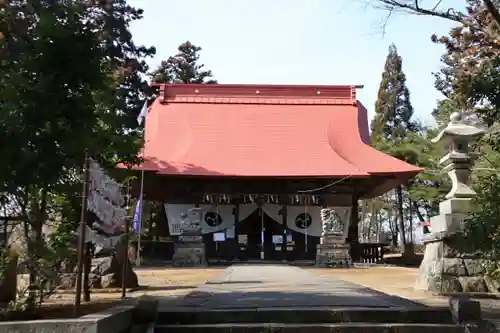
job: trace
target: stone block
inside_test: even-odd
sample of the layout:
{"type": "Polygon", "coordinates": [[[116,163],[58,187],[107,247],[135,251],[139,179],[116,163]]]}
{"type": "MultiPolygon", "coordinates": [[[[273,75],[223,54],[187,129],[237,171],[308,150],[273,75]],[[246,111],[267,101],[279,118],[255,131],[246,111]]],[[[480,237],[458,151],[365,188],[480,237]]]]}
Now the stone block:
{"type": "Polygon", "coordinates": [[[145,295],[139,298],[135,307],[133,310],[133,323],[138,325],[143,324],[150,323],[156,321],[157,315],[158,299],[154,297],[145,295]]]}
{"type": "MultiPolygon", "coordinates": [[[[443,274],[457,276],[468,276],[467,271],[463,259],[457,258],[443,258],[442,261],[441,273],[443,274]]],[[[438,273],[440,272],[435,272],[438,273]]]]}
{"type": "Polygon", "coordinates": [[[468,214],[456,213],[447,213],[445,214],[440,214],[435,216],[430,219],[432,230],[434,232],[440,232],[444,231],[449,232],[456,232],[460,231],[464,220],[467,218],[468,214]]]}
{"type": "Polygon", "coordinates": [[[172,258],[172,265],[175,267],[202,267],[206,266],[205,243],[189,243],[185,244],[181,243],[175,245],[174,254],[172,258]]]}
{"type": "Polygon", "coordinates": [[[352,267],[352,259],[350,255],[350,246],[347,244],[317,244],[316,261],[316,267],[352,267]]]}
{"type": "Polygon", "coordinates": [[[484,280],[488,288],[488,291],[492,293],[500,293],[500,284],[498,280],[494,279],[489,276],[485,275],[487,276],[484,276],[484,280]]]}
{"type": "Polygon", "coordinates": [[[64,273],[60,275],[59,280],[59,289],[66,290],[70,290],[75,288],[76,282],[76,273],[64,273]]]}
{"type": "MultiPolygon", "coordinates": [[[[459,252],[456,246],[454,246],[448,242],[444,242],[443,246],[442,247],[442,253],[443,257],[448,258],[454,258],[459,257],[459,252]]],[[[437,244],[439,243],[434,243],[437,244]]]]}
{"type": "Polygon", "coordinates": [[[484,277],[479,276],[477,277],[459,277],[459,280],[462,286],[463,293],[464,292],[488,292],[487,284],[485,282],[483,278],[484,277]]]}
{"type": "Polygon", "coordinates": [[[104,311],[77,318],[59,319],[37,320],[5,322],[0,322],[0,333],[91,333],[119,333],[128,332],[132,324],[132,314],[133,306],[127,302],[123,302],[122,304],[104,311]]]}
{"type": "Polygon", "coordinates": [[[462,298],[452,297],[449,301],[449,305],[453,320],[457,323],[465,323],[478,322],[482,320],[481,309],[480,303],[476,301],[471,300],[467,298],[462,298]]]}
{"type": "Polygon", "coordinates": [[[424,254],[424,260],[432,261],[437,260],[441,260],[443,257],[443,250],[442,243],[440,242],[432,242],[434,243],[430,243],[426,244],[424,254]]]}
{"type": "Polygon", "coordinates": [[[460,213],[468,215],[472,210],[473,206],[472,205],[472,200],[469,198],[451,198],[444,201],[439,204],[439,214],[445,214],[460,213]]]}
{"type": "Polygon", "coordinates": [[[459,278],[454,276],[441,276],[441,278],[439,282],[438,289],[432,291],[436,292],[445,293],[462,292],[463,290],[462,284],[460,282],[459,278]]]}
{"type": "Polygon", "coordinates": [[[463,259],[464,264],[467,271],[467,275],[470,276],[484,275],[486,273],[483,261],[476,259],[463,259]]]}

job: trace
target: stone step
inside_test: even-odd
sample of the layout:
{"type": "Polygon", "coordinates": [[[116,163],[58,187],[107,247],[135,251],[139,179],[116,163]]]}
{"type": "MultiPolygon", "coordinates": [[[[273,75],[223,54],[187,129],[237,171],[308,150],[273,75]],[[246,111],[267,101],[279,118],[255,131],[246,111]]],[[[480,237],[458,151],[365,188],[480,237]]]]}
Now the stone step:
{"type": "Polygon", "coordinates": [[[178,325],[156,325],[154,333],[274,333],[278,332],[283,333],[350,333],[454,333],[466,333],[465,327],[451,324],[425,324],[363,323],[309,324],[261,323],[228,323],[224,324],[178,325]]]}
{"type": "Polygon", "coordinates": [[[447,308],[426,308],[416,309],[394,308],[297,308],[248,308],[216,309],[194,309],[190,308],[158,309],[157,324],[162,325],[216,324],[241,323],[270,323],[275,322],[292,324],[297,323],[311,324],[316,323],[390,323],[449,324],[453,323],[451,313],[447,308]]]}

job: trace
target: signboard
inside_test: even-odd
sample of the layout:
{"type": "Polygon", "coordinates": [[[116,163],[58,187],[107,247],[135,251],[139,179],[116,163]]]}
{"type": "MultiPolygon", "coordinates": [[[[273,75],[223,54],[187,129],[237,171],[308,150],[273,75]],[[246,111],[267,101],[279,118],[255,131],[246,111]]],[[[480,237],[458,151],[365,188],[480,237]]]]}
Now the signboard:
{"type": "Polygon", "coordinates": [[[274,235],[273,234],[272,239],[273,244],[282,244],[283,242],[283,235],[274,235]]]}
{"type": "Polygon", "coordinates": [[[224,232],[220,232],[218,233],[214,233],[213,236],[213,240],[216,242],[221,242],[225,241],[225,234],[224,232]]]}

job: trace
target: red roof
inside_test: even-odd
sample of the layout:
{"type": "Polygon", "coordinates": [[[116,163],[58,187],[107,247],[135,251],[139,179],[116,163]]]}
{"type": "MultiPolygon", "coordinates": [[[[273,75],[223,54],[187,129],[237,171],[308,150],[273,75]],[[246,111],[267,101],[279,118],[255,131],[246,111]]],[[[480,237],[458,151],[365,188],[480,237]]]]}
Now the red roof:
{"type": "Polygon", "coordinates": [[[366,109],[356,99],[356,86],[292,86],[258,85],[212,85],[178,84],[161,86],[161,96],[150,106],[145,126],[144,168],[168,175],[232,176],[307,177],[368,177],[372,175],[398,175],[408,177],[418,173],[420,169],[373,149],[368,145],[369,135],[366,109]]]}

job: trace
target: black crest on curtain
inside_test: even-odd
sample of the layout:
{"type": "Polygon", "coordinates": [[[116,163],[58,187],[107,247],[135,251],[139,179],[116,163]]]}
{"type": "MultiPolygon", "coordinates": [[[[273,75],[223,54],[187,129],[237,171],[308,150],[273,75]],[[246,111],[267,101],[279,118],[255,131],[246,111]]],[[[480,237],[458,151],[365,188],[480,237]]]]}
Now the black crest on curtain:
{"type": "Polygon", "coordinates": [[[312,223],[312,218],[310,214],[306,213],[299,213],[295,219],[295,224],[298,228],[303,229],[308,228],[312,223]]]}
{"type": "Polygon", "coordinates": [[[215,227],[219,226],[222,222],[222,218],[221,217],[218,213],[214,212],[207,212],[205,215],[204,219],[207,225],[211,227],[215,227]]]}

